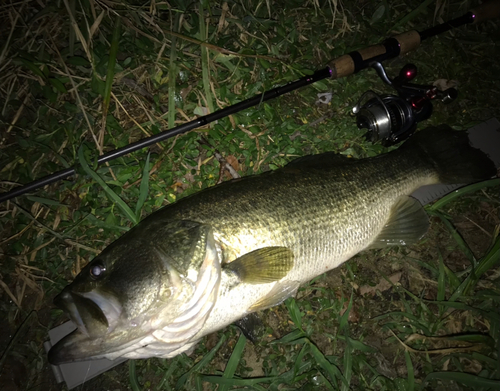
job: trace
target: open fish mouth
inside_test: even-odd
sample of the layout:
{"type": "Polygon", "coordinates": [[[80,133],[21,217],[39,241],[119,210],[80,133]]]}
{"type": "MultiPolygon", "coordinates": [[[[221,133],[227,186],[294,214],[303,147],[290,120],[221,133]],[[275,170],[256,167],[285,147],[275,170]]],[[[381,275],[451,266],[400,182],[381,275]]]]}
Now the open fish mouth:
{"type": "Polygon", "coordinates": [[[121,307],[117,301],[112,298],[105,297],[101,294],[95,292],[83,293],[74,293],[65,289],[54,299],[54,304],[65,311],[77,327],[80,332],[90,338],[96,338],[101,337],[113,330],[116,326],[121,312],[121,307]]]}
{"type": "Polygon", "coordinates": [[[77,328],[74,332],[68,335],[55,344],[49,352],[49,362],[54,365],[66,362],[83,360],[89,358],[89,352],[84,347],[89,347],[94,344],[94,350],[117,325],[122,309],[117,300],[103,295],[97,292],[83,293],[73,293],[68,289],[64,289],[60,294],[55,297],[54,304],[66,312],[77,328]]]}

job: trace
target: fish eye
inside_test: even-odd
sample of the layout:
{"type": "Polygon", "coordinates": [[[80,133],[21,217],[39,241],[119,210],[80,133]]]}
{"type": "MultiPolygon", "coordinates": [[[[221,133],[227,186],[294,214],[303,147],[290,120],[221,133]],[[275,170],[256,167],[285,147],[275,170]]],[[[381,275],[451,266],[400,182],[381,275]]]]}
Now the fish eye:
{"type": "Polygon", "coordinates": [[[101,278],[106,270],[106,268],[104,264],[99,260],[95,260],[97,261],[93,261],[91,266],[90,267],[90,274],[93,279],[97,279],[101,278]]]}

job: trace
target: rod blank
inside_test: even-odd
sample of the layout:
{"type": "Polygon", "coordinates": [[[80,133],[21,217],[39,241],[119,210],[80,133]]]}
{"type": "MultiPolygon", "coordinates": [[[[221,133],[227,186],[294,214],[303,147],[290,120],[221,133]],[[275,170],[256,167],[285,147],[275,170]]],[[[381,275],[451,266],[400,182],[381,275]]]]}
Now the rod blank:
{"type": "MultiPolygon", "coordinates": [[[[178,135],[182,134],[243,110],[249,108],[297,89],[327,78],[331,77],[331,71],[328,67],[315,72],[315,73],[309,76],[302,77],[301,79],[265,92],[243,101],[194,120],[157,134],[108,152],[100,156],[97,160],[98,164],[102,164],[133,152],[150,146],[178,135]]],[[[59,171],[7,192],[0,193],[0,203],[32,191],[55,182],[69,177],[75,175],[76,171],[74,167],[59,171]]]]}
{"type": "MultiPolygon", "coordinates": [[[[365,48],[342,56],[330,62],[328,67],[286,85],[278,87],[228,107],[176,127],[138,141],[118,149],[110,151],[100,156],[97,161],[99,165],[117,158],[194,129],[261,103],[326,78],[336,79],[350,75],[368,67],[371,62],[389,59],[416,49],[423,40],[468,23],[477,23],[489,19],[500,17],[500,0],[492,0],[481,5],[460,17],[420,32],[414,31],[409,31],[387,39],[383,43],[365,48]]],[[[76,172],[74,166],[47,176],[7,192],[0,193],[0,203],[63,179],[73,176],[76,172]]]]}

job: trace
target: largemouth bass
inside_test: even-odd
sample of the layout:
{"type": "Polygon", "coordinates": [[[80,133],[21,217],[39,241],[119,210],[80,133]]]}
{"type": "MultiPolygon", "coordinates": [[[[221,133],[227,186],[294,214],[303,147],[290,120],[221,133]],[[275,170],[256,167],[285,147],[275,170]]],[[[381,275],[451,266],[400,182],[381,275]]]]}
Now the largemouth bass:
{"type": "Polygon", "coordinates": [[[79,328],[55,345],[49,353],[49,361],[54,364],[105,357],[111,359],[124,356],[129,358],[172,357],[190,349],[204,336],[228,325],[255,311],[271,307],[294,295],[300,285],[325,272],[337,267],[359,252],[368,248],[415,243],[428,229],[428,217],[417,200],[407,196],[421,186],[438,183],[468,183],[492,177],[497,172],[492,162],[480,151],[471,147],[466,133],[441,127],[422,130],[396,150],[378,157],[358,160],[331,153],[300,158],[277,170],[224,183],[185,198],[154,213],[109,246],[86,266],[70,285],[55,298],[54,303],[65,311],[79,328]]]}

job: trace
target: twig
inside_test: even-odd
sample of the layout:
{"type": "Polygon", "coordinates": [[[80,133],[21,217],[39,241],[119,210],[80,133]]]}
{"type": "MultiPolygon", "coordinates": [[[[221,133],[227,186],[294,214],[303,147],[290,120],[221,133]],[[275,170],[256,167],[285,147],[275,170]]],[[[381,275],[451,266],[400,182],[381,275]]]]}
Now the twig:
{"type": "Polygon", "coordinates": [[[92,252],[96,254],[99,254],[101,251],[84,245],[73,241],[73,240],[68,239],[64,239],[64,242],[73,246],[83,249],[87,251],[92,252]]]}
{"type": "Polygon", "coordinates": [[[478,224],[466,216],[463,216],[478,228],[482,231],[489,237],[491,238],[492,236],[491,234],[478,224]]]}
{"type": "MultiPolygon", "coordinates": [[[[219,179],[217,183],[219,183],[223,180],[221,178],[222,174],[222,171],[224,168],[229,172],[233,179],[237,179],[242,177],[238,174],[238,173],[222,156],[217,150],[214,150],[214,155],[219,162],[221,167],[221,169],[219,175],[219,179]]],[[[211,147],[210,143],[203,137],[202,136],[199,142],[206,145],[211,147]]]]}
{"type": "MultiPolygon", "coordinates": [[[[120,107],[134,124],[146,135],[149,137],[152,135],[146,130],[131,116],[118,99],[112,91],[111,94],[111,95],[116,102],[117,102],[120,107]]],[[[160,148],[161,148],[163,149],[164,148],[160,146],[160,148]]]]}

